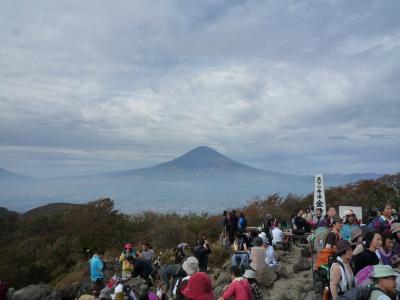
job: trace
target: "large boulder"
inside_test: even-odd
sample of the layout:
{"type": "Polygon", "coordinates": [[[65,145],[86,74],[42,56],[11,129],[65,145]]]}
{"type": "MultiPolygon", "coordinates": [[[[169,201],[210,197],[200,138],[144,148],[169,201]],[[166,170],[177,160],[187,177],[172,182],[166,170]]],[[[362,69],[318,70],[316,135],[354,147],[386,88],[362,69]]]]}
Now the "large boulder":
{"type": "Polygon", "coordinates": [[[218,277],[216,281],[215,282],[215,286],[219,286],[228,284],[232,281],[231,280],[229,272],[225,271],[226,272],[221,272],[218,277]]]}
{"type": "Polygon", "coordinates": [[[14,292],[13,297],[12,295],[12,300],[41,300],[46,299],[57,300],[61,300],[61,298],[55,299],[51,299],[52,291],[51,287],[50,286],[41,284],[42,285],[30,285],[14,292]]]}
{"type": "Polygon", "coordinates": [[[272,286],[274,281],[275,281],[278,279],[278,275],[269,267],[267,266],[261,269],[256,272],[256,278],[259,284],[264,287],[268,287],[267,288],[272,286]]]}
{"type": "Polygon", "coordinates": [[[311,268],[311,264],[310,260],[304,257],[301,257],[297,263],[293,266],[293,269],[294,273],[297,273],[301,271],[310,270],[311,268]]]}
{"type": "Polygon", "coordinates": [[[291,277],[285,266],[281,265],[279,265],[275,270],[275,271],[279,278],[283,278],[287,279],[287,278],[291,277]]]}

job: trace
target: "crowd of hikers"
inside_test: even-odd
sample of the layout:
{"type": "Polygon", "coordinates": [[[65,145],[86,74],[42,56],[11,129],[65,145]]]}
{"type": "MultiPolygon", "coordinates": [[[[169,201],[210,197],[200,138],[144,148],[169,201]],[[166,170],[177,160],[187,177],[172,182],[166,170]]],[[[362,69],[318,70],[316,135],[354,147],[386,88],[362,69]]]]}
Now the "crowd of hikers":
{"type": "MultiPolygon", "coordinates": [[[[234,211],[224,211],[221,223],[222,230],[220,242],[232,256],[229,270],[231,282],[217,296],[213,288],[212,280],[208,273],[208,258],[213,252],[205,234],[193,245],[183,242],[176,246],[174,263],[162,265],[150,244],[146,243],[138,247],[126,242],[117,261],[121,271],[111,278],[105,278],[105,265],[102,252],[93,253],[89,261],[92,286],[92,295],[84,295],[79,299],[117,299],[140,300],[187,299],[200,300],[217,299],[258,300],[263,299],[262,290],[257,280],[258,276],[266,268],[279,269],[279,263],[275,256],[276,249],[287,250],[292,236],[300,236],[309,243],[312,254],[314,287],[321,294],[323,299],[343,299],[400,300],[400,219],[388,203],[377,212],[372,211],[364,222],[349,208],[340,217],[334,207],[329,207],[324,215],[320,209],[300,209],[288,222],[279,222],[268,213],[260,227],[249,227],[245,215],[234,211]],[[141,278],[140,288],[134,290],[127,282],[134,278],[141,278]]],[[[6,299],[1,297],[3,282],[0,277],[0,300],[6,299]]]]}
{"type": "Polygon", "coordinates": [[[93,286],[93,295],[83,295],[80,299],[136,299],[141,300],[184,299],[203,300],[224,299],[257,300],[263,299],[260,287],[256,278],[258,273],[264,268],[276,268],[278,263],[275,257],[275,248],[284,248],[288,245],[278,223],[268,214],[262,227],[263,231],[253,230],[248,230],[247,221],[243,213],[237,214],[234,210],[229,212],[225,211],[221,223],[222,229],[221,242],[232,255],[229,270],[231,283],[223,288],[221,295],[216,295],[213,290],[212,280],[208,273],[208,258],[212,251],[210,244],[204,234],[192,247],[187,243],[179,243],[175,249],[175,262],[170,264],[162,265],[159,260],[155,258],[154,252],[149,244],[144,244],[139,251],[130,243],[125,244],[123,251],[118,259],[121,271],[119,276],[114,276],[105,283],[104,266],[102,258],[103,252],[94,253],[90,259],[90,273],[93,286]],[[137,291],[132,290],[126,283],[131,279],[137,277],[143,278],[143,282],[137,291]]]}
{"type": "Polygon", "coordinates": [[[329,207],[326,216],[322,217],[319,211],[310,215],[300,210],[293,219],[294,225],[297,229],[305,232],[312,231],[310,242],[316,252],[316,258],[314,268],[314,279],[323,295],[323,299],[364,299],[381,300],[400,299],[400,282],[399,278],[400,272],[400,219],[395,216],[396,212],[389,204],[385,204],[379,211],[368,218],[364,225],[351,209],[347,209],[341,218],[334,207],[329,207]]]}

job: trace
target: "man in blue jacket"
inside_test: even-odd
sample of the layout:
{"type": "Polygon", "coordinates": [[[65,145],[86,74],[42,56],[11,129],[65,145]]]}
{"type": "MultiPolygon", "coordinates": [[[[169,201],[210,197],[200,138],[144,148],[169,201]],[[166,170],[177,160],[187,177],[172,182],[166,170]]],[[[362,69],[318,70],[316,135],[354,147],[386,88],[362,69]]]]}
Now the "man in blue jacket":
{"type": "Polygon", "coordinates": [[[104,287],[104,275],[103,273],[104,265],[102,261],[102,257],[103,253],[99,251],[97,253],[93,254],[93,255],[90,261],[90,270],[91,280],[93,284],[93,293],[97,298],[100,293],[101,289],[105,288],[104,287]]]}

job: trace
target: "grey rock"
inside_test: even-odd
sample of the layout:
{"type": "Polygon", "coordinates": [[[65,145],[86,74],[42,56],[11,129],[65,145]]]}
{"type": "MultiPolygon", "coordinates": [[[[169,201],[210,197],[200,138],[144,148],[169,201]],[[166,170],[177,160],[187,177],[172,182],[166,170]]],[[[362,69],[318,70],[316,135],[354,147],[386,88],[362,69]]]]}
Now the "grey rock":
{"type": "MultiPolygon", "coordinates": [[[[28,286],[23,288],[15,292],[12,297],[12,300],[37,300],[50,299],[51,293],[52,295],[52,290],[50,286],[46,285],[30,285],[28,286]]],[[[53,299],[51,300],[55,300],[57,299],[53,299]]]]}
{"type": "Polygon", "coordinates": [[[296,274],[297,273],[301,271],[310,270],[311,268],[311,263],[307,258],[303,257],[301,257],[297,263],[293,266],[293,270],[296,274]]]}
{"type": "Polygon", "coordinates": [[[267,288],[272,286],[274,281],[275,281],[278,279],[278,275],[269,267],[267,266],[261,269],[256,272],[256,278],[260,286],[267,287],[267,288]]]}

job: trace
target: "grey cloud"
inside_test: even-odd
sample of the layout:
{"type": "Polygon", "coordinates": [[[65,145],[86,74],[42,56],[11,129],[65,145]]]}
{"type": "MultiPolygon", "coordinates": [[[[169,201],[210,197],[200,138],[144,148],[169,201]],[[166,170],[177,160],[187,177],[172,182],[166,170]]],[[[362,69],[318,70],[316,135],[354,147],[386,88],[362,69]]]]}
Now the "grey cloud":
{"type": "Polygon", "coordinates": [[[0,166],[31,174],[40,169],[41,174],[83,173],[149,165],[171,158],[200,144],[206,144],[255,166],[290,172],[312,172],[319,168],[337,171],[391,171],[398,168],[393,154],[399,147],[399,73],[400,22],[396,13],[400,5],[398,1],[344,1],[203,1],[196,5],[181,1],[99,3],[95,1],[1,1],[0,6],[0,155],[0,166]]]}

